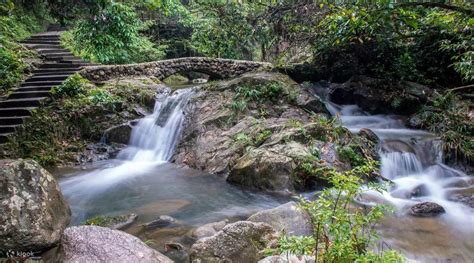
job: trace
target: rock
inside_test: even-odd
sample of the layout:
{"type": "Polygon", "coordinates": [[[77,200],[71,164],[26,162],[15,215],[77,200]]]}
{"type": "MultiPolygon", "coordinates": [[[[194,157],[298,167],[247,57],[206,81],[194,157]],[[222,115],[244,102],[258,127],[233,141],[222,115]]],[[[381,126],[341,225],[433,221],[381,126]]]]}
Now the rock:
{"type": "Polygon", "coordinates": [[[206,224],[197,228],[193,231],[192,236],[198,239],[200,239],[206,237],[212,236],[225,227],[228,222],[228,220],[223,220],[223,221],[206,224]]]}
{"type": "Polygon", "coordinates": [[[323,113],[328,115],[326,116],[331,116],[327,109],[323,101],[316,95],[314,95],[310,93],[305,90],[301,90],[301,91],[297,97],[297,105],[303,109],[304,109],[311,112],[318,113],[323,113]]]}
{"type": "Polygon", "coordinates": [[[217,262],[257,262],[261,257],[262,250],[270,245],[276,239],[275,232],[270,225],[263,223],[257,223],[245,221],[240,221],[235,223],[227,225],[223,229],[213,236],[204,238],[199,240],[192,246],[190,256],[191,262],[195,263],[204,262],[208,263],[217,262]]]}
{"type": "Polygon", "coordinates": [[[309,214],[305,211],[301,210],[295,202],[289,202],[272,209],[261,211],[251,216],[246,220],[256,222],[261,222],[266,223],[272,226],[275,230],[283,233],[288,236],[313,236],[313,226],[309,214]]]}
{"type": "Polygon", "coordinates": [[[423,91],[419,92],[415,91],[422,85],[414,83],[394,82],[388,82],[388,80],[371,78],[366,76],[357,76],[348,80],[342,84],[331,84],[331,89],[330,100],[335,103],[340,104],[356,104],[366,111],[379,114],[382,113],[393,113],[405,115],[413,114],[420,109],[427,99],[426,92],[422,92],[431,90],[424,86],[423,91]]]}
{"type": "Polygon", "coordinates": [[[410,213],[412,216],[423,217],[432,217],[437,216],[443,213],[445,213],[445,209],[441,206],[435,203],[431,202],[422,202],[424,203],[419,203],[415,205],[410,208],[410,213]]]}
{"type": "Polygon", "coordinates": [[[159,218],[148,223],[144,224],[144,226],[147,230],[151,230],[157,228],[161,228],[166,227],[172,224],[176,223],[176,219],[175,219],[172,217],[165,215],[161,215],[163,216],[159,216],[159,218]]]}
{"type": "Polygon", "coordinates": [[[161,262],[172,262],[171,260],[157,251],[152,249],[136,237],[121,231],[95,226],[77,226],[75,227],[70,227],[65,230],[61,240],[60,252],[63,258],[62,262],[161,262]]]}
{"type": "Polygon", "coordinates": [[[41,251],[54,245],[58,242],[63,231],[70,222],[71,211],[62,194],[58,184],[53,176],[33,160],[0,160],[0,246],[1,250],[6,250],[11,249],[17,251],[41,251]]]}
{"type": "Polygon", "coordinates": [[[256,189],[270,191],[278,191],[295,190],[295,184],[293,174],[296,166],[293,162],[293,158],[299,156],[304,156],[309,154],[305,146],[295,142],[283,145],[278,144],[268,148],[260,148],[251,150],[236,162],[238,163],[232,169],[227,179],[228,182],[256,189]]]}
{"type": "Polygon", "coordinates": [[[179,243],[175,242],[168,242],[164,245],[165,251],[165,255],[172,259],[174,259],[178,262],[189,262],[189,255],[187,251],[183,245],[179,243]]]}
{"type": "Polygon", "coordinates": [[[359,132],[359,135],[367,139],[372,142],[376,143],[377,145],[380,141],[380,139],[371,129],[365,128],[361,128],[359,132]]]}
{"type": "Polygon", "coordinates": [[[399,140],[384,140],[381,147],[383,152],[390,153],[390,152],[409,153],[416,154],[415,149],[411,145],[406,142],[399,140]]]}
{"type": "Polygon", "coordinates": [[[260,263],[315,263],[315,257],[313,256],[298,256],[292,255],[286,256],[288,255],[283,255],[281,256],[269,256],[257,262],[260,263]]]}
{"type": "Polygon", "coordinates": [[[108,129],[104,132],[104,139],[106,143],[109,143],[114,142],[112,143],[128,144],[130,137],[132,132],[133,126],[131,122],[128,122],[123,124],[112,127],[108,129]]]}
{"type": "Polygon", "coordinates": [[[99,216],[89,219],[84,223],[87,225],[92,225],[111,228],[112,229],[118,229],[118,230],[127,228],[129,226],[136,220],[138,216],[136,214],[132,213],[132,214],[125,215],[111,216],[99,216]]]}
{"type": "Polygon", "coordinates": [[[76,156],[76,160],[74,165],[83,165],[87,163],[95,162],[103,160],[107,160],[116,157],[120,150],[126,146],[124,144],[110,143],[112,144],[98,143],[93,143],[87,145],[85,150],[76,156]]]}

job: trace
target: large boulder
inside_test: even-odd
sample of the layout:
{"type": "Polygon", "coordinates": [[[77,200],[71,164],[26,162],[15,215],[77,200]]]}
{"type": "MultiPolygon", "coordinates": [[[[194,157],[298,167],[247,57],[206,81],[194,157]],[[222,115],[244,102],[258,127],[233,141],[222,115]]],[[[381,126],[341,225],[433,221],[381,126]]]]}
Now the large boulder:
{"type": "Polygon", "coordinates": [[[62,258],[62,262],[158,262],[162,263],[167,262],[174,262],[157,251],[149,247],[139,239],[131,235],[124,232],[107,228],[95,226],[77,226],[75,227],[70,227],[65,230],[61,240],[60,254],[62,258]]]}
{"type": "Polygon", "coordinates": [[[292,159],[299,157],[303,157],[309,154],[305,146],[296,142],[292,142],[287,144],[277,144],[269,147],[253,149],[238,160],[236,165],[232,169],[226,180],[232,183],[245,186],[256,189],[270,191],[278,191],[295,190],[295,183],[293,176],[296,166],[292,159]]]}
{"type": "Polygon", "coordinates": [[[231,262],[257,262],[262,256],[262,250],[271,245],[276,240],[276,233],[270,225],[263,223],[257,223],[245,221],[241,221],[225,226],[223,230],[212,236],[200,239],[192,246],[190,256],[191,262],[196,263],[231,262]]]}
{"type": "Polygon", "coordinates": [[[106,143],[113,143],[128,144],[133,128],[133,124],[136,122],[128,122],[123,124],[112,127],[108,129],[104,132],[104,138],[106,143]]]}
{"type": "Polygon", "coordinates": [[[62,194],[58,184],[53,176],[33,160],[0,160],[0,249],[4,250],[12,249],[16,251],[40,251],[55,245],[59,240],[62,233],[70,221],[71,211],[62,194]]]}
{"type": "Polygon", "coordinates": [[[246,220],[256,222],[262,222],[266,223],[270,225],[276,230],[288,236],[313,236],[313,226],[309,214],[305,211],[298,207],[295,202],[289,202],[275,208],[261,211],[251,216],[246,220]]]}
{"type": "Polygon", "coordinates": [[[192,236],[198,239],[215,235],[218,231],[220,231],[227,225],[228,221],[229,220],[224,220],[222,221],[205,224],[197,228],[192,232],[192,236]]]}

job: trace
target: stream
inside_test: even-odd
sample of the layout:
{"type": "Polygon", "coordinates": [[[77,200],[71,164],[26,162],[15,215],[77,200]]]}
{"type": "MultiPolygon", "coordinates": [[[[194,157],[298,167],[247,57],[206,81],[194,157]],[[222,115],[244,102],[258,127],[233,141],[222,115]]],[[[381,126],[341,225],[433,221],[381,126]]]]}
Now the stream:
{"type": "MultiPolygon", "coordinates": [[[[222,178],[189,168],[185,168],[169,163],[179,138],[184,119],[183,108],[195,91],[191,88],[178,90],[163,100],[157,102],[153,114],[142,119],[132,131],[129,146],[121,151],[116,159],[97,163],[85,170],[61,172],[59,176],[61,188],[72,209],[73,215],[72,224],[77,225],[96,215],[116,215],[134,213],[138,214],[138,220],[127,232],[137,235],[143,240],[153,239],[159,241],[151,246],[160,249],[165,239],[181,237],[180,242],[196,226],[225,219],[239,220],[259,210],[272,208],[288,201],[288,198],[248,191],[229,184],[222,178]],[[154,220],[161,215],[168,215],[177,219],[181,224],[173,229],[145,232],[137,230],[140,224],[154,220]]],[[[400,251],[414,262],[474,262],[474,211],[469,206],[449,200],[452,192],[472,189],[469,177],[461,172],[442,164],[441,142],[433,135],[425,131],[406,129],[400,116],[380,115],[369,115],[355,105],[337,105],[327,101],[327,109],[334,115],[339,115],[343,125],[353,132],[357,132],[362,128],[371,128],[383,142],[380,153],[382,176],[393,181],[394,185],[386,193],[368,192],[359,200],[369,206],[380,202],[396,206],[396,212],[384,219],[378,227],[381,244],[400,251]],[[426,201],[435,202],[447,211],[438,217],[423,218],[407,215],[411,205],[426,201]]]]}

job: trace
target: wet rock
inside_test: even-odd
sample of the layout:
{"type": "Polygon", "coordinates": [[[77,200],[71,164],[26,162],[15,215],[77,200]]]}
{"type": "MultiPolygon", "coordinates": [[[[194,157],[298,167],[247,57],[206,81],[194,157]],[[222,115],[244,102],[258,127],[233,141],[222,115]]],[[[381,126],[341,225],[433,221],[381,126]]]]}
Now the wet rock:
{"type": "Polygon", "coordinates": [[[165,251],[165,255],[170,258],[173,259],[178,262],[189,262],[189,255],[187,251],[183,245],[179,243],[175,242],[168,242],[164,245],[165,251]]]}
{"type": "Polygon", "coordinates": [[[227,179],[228,182],[256,189],[270,191],[283,191],[295,189],[295,183],[292,176],[296,166],[293,162],[293,158],[298,156],[302,157],[309,154],[305,146],[295,142],[283,145],[278,144],[268,148],[263,148],[253,149],[238,160],[236,165],[232,169],[227,179]]]}
{"type": "Polygon", "coordinates": [[[364,76],[356,76],[341,84],[331,84],[331,89],[330,100],[338,104],[356,104],[366,111],[379,114],[382,113],[393,113],[405,115],[412,114],[419,110],[427,99],[427,94],[431,92],[429,88],[416,83],[398,82],[392,82],[382,79],[377,79],[364,76]]]}
{"type": "Polygon", "coordinates": [[[23,160],[0,160],[0,187],[1,191],[0,200],[0,248],[6,250],[11,249],[17,251],[41,251],[54,245],[58,242],[63,231],[69,223],[71,214],[69,207],[64,198],[54,177],[37,163],[31,160],[23,160]]]}
{"type": "Polygon", "coordinates": [[[155,220],[152,221],[145,224],[144,223],[144,227],[148,230],[152,230],[153,229],[166,227],[171,225],[177,222],[178,221],[174,218],[166,215],[164,215],[160,216],[155,220]]]}
{"type": "Polygon", "coordinates": [[[112,127],[108,129],[104,132],[104,139],[106,143],[109,143],[114,142],[112,143],[128,144],[132,131],[133,127],[132,122],[128,122],[123,124],[112,127]]]}
{"type": "Polygon", "coordinates": [[[368,140],[377,144],[380,142],[380,138],[370,129],[366,128],[362,128],[359,132],[359,135],[367,139],[368,140]]]}
{"type": "Polygon", "coordinates": [[[124,229],[131,225],[136,220],[138,216],[136,214],[132,213],[132,214],[125,215],[111,216],[99,216],[89,219],[84,223],[87,225],[92,225],[111,228],[112,229],[117,229],[119,230],[124,229]]]}
{"type": "Polygon", "coordinates": [[[206,237],[212,236],[223,229],[227,224],[229,220],[223,220],[223,221],[206,224],[202,226],[199,227],[193,231],[192,236],[198,239],[200,239],[206,237]]]}
{"type": "Polygon", "coordinates": [[[411,145],[406,142],[399,140],[384,140],[381,147],[383,152],[389,153],[390,152],[409,153],[416,154],[415,149],[411,145]]]}
{"type": "Polygon", "coordinates": [[[305,90],[301,90],[301,91],[297,97],[297,101],[296,102],[299,107],[308,111],[316,113],[323,113],[328,115],[326,116],[331,116],[327,109],[323,101],[317,96],[310,93],[305,90]]]}
{"type": "Polygon", "coordinates": [[[190,256],[191,262],[197,263],[200,262],[257,262],[262,256],[261,251],[275,241],[276,237],[276,233],[270,225],[263,223],[257,223],[245,221],[240,221],[235,223],[227,225],[223,229],[213,236],[204,238],[199,240],[192,246],[190,256]]]}
{"type": "Polygon", "coordinates": [[[123,149],[126,145],[113,143],[109,144],[99,143],[95,143],[87,145],[85,150],[78,155],[77,155],[75,164],[82,165],[93,162],[115,158],[122,148],[123,149]]]}
{"type": "Polygon", "coordinates": [[[80,226],[76,227],[70,227],[65,230],[61,240],[61,245],[60,252],[63,258],[63,262],[158,262],[162,263],[167,262],[173,262],[171,260],[157,251],[152,249],[136,237],[121,231],[95,226],[80,226]]]}
{"type": "Polygon", "coordinates": [[[421,197],[426,196],[430,194],[429,190],[427,186],[423,184],[421,184],[410,190],[395,190],[392,192],[391,193],[392,196],[397,198],[408,199],[415,197],[421,197]]]}
{"type": "Polygon", "coordinates": [[[472,208],[474,208],[474,186],[471,186],[474,181],[474,179],[468,179],[470,180],[466,180],[466,184],[471,183],[472,184],[468,186],[463,188],[450,190],[447,194],[448,195],[448,199],[452,201],[464,203],[466,205],[472,208]]]}
{"type": "Polygon", "coordinates": [[[298,207],[295,202],[289,202],[275,208],[261,211],[251,216],[246,220],[256,222],[261,222],[266,223],[270,225],[276,230],[289,236],[313,236],[313,226],[311,222],[311,219],[307,212],[298,207]]]}
{"type": "Polygon", "coordinates": [[[423,217],[432,217],[437,216],[443,213],[445,213],[445,209],[441,206],[435,203],[431,202],[424,202],[415,205],[410,208],[410,213],[412,216],[423,217]]]}

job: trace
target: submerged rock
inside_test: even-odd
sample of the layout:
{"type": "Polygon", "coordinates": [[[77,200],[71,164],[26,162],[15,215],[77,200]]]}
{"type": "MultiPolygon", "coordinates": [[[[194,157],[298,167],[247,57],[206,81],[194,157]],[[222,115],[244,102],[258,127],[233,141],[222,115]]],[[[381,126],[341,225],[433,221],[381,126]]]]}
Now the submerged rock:
{"type": "Polygon", "coordinates": [[[289,202],[275,208],[261,211],[251,216],[246,220],[256,222],[262,222],[266,223],[270,225],[276,230],[288,236],[313,236],[313,226],[311,222],[311,219],[308,213],[297,206],[296,202],[289,202]]]}
{"type": "Polygon", "coordinates": [[[174,218],[170,216],[164,215],[160,216],[157,219],[152,221],[145,224],[144,223],[144,227],[148,230],[152,230],[153,229],[166,227],[171,225],[177,222],[178,221],[174,218]]]}
{"type": "Polygon", "coordinates": [[[136,214],[132,213],[132,214],[125,215],[111,216],[99,216],[89,219],[84,223],[87,225],[92,225],[111,228],[112,229],[118,229],[118,230],[127,228],[129,226],[136,220],[138,216],[136,214]]]}
{"type": "Polygon", "coordinates": [[[415,205],[410,208],[410,214],[414,216],[421,217],[434,217],[446,212],[444,208],[441,206],[435,203],[431,202],[424,202],[415,205]]]}
{"type": "Polygon", "coordinates": [[[62,262],[159,262],[157,263],[174,262],[157,251],[152,249],[136,237],[121,231],[95,226],[79,226],[77,227],[70,227],[65,230],[61,240],[60,252],[63,258],[62,262]]]}
{"type": "Polygon", "coordinates": [[[276,240],[276,233],[270,225],[263,223],[257,223],[245,221],[240,221],[235,223],[227,225],[223,229],[213,236],[204,238],[199,240],[192,246],[190,256],[191,262],[195,263],[204,262],[208,263],[217,262],[257,262],[262,256],[261,251],[276,240]]]}
{"type": "Polygon", "coordinates": [[[53,176],[33,160],[0,160],[0,187],[1,191],[0,200],[0,249],[20,251],[39,251],[50,247],[54,245],[58,242],[63,231],[70,222],[71,211],[62,194],[58,184],[53,176]]]}

